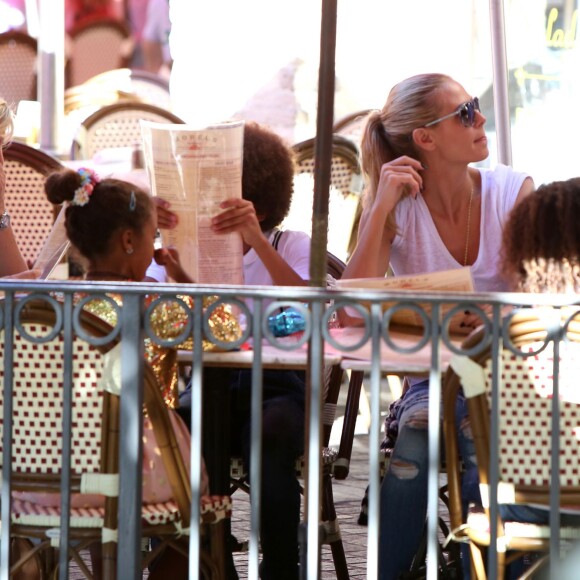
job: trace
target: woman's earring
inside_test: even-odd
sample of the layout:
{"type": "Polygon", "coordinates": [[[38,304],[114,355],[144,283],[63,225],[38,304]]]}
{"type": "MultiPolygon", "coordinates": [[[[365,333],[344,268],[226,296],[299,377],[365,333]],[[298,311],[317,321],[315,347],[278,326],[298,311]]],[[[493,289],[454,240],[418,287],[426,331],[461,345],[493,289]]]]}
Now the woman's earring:
{"type": "Polygon", "coordinates": [[[133,254],[134,250],[132,247],[129,247],[128,249],[127,247],[126,254],[130,255],[133,254]]]}

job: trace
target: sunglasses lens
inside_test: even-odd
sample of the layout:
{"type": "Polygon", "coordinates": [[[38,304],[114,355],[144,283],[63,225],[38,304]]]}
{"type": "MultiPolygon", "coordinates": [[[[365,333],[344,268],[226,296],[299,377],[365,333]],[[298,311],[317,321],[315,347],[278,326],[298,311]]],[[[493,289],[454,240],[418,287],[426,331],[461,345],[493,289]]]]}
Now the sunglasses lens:
{"type": "Polygon", "coordinates": [[[472,99],[474,100],[468,102],[463,105],[459,112],[460,117],[462,124],[466,127],[473,127],[475,120],[475,111],[479,111],[479,102],[477,98],[472,99]]]}

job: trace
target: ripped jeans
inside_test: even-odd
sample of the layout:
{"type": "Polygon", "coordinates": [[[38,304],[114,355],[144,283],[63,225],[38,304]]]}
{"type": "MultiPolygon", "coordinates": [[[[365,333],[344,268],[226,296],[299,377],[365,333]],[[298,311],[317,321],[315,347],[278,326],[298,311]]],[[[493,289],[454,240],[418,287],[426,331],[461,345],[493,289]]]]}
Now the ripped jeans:
{"type": "MultiPolygon", "coordinates": [[[[390,464],[381,486],[380,499],[379,567],[381,580],[396,580],[401,573],[409,570],[414,556],[418,550],[423,532],[427,509],[428,456],[428,402],[429,386],[428,379],[414,384],[405,392],[398,410],[397,418],[399,426],[398,436],[392,453],[390,464]]],[[[456,419],[459,426],[458,443],[465,468],[462,484],[462,497],[467,502],[479,502],[478,480],[474,446],[467,418],[467,406],[464,398],[459,395],[456,408],[456,419]]]]}

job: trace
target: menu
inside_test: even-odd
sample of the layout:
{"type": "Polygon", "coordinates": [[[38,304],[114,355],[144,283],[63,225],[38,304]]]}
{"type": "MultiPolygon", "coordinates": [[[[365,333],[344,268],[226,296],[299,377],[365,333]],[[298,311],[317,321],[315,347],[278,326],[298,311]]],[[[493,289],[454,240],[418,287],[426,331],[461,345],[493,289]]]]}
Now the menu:
{"type": "Polygon", "coordinates": [[[151,186],[151,193],[170,202],[171,208],[178,216],[177,228],[161,230],[163,246],[174,246],[178,251],[182,265],[197,283],[243,284],[243,246],[239,233],[217,234],[211,230],[211,219],[222,211],[220,203],[229,198],[242,197],[241,184],[243,160],[243,131],[244,125],[242,121],[214,125],[199,129],[186,125],[141,121],[144,160],[151,186]]]}
{"type": "MultiPolygon", "coordinates": [[[[422,291],[437,292],[474,292],[474,285],[470,267],[465,267],[450,270],[406,276],[395,276],[375,278],[345,279],[336,280],[336,289],[349,290],[354,289],[394,291],[403,296],[405,292],[418,292],[422,291]]],[[[391,323],[395,325],[409,328],[422,326],[422,318],[417,312],[407,309],[401,309],[396,311],[391,319],[391,323]]],[[[450,326],[450,333],[455,334],[466,334],[472,329],[467,329],[460,326],[463,314],[453,317],[450,326]]],[[[382,304],[383,310],[393,307],[397,302],[387,300],[382,304]]],[[[443,316],[455,305],[451,304],[440,308],[443,316]]],[[[418,304],[428,315],[430,311],[428,304],[418,304]]]]}
{"type": "Polygon", "coordinates": [[[58,215],[49,234],[44,243],[33,265],[33,269],[41,271],[39,279],[48,279],[65,255],[70,245],[67,236],[64,223],[66,207],[63,206],[58,215]]]}

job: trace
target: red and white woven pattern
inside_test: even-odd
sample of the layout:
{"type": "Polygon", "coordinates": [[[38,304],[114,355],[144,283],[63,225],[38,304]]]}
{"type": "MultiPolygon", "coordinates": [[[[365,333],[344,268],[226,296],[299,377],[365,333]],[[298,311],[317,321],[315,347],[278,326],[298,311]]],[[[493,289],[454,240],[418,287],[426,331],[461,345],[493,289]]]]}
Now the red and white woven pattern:
{"type": "MultiPolygon", "coordinates": [[[[27,473],[56,473],[60,472],[62,443],[61,438],[62,428],[63,338],[58,337],[48,343],[36,344],[29,342],[17,334],[14,343],[13,428],[13,469],[27,473]]],[[[80,340],[75,340],[73,368],[74,387],[72,471],[98,471],[100,458],[102,396],[97,386],[101,373],[103,355],[95,348],[80,340]]],[[[25,329],[33,336],[47,335],[49,328],[30,324],[25,329]]],[[[4,334],[0,341],[0,350],[4,353],[4,334]]],[[[0,379],[4,377],[3,363],[0,369],[0,379]]],[[[0,425],[3,404],[0,400],[0,425]]]]}
{"type": "Polygon", "coordinates": [[[232,498],[228,495],[223,496],[213,495],[201,496],[201,519],[202,523],[215,523],[231,516],[232,508],[232,498]]]}
{"type": "MultiPolygon", "coordinates": [[[[42,506],[31,502],[18,499],[13,499],[12,506],[12,521],[14,524],[29,525],[36,525],[60,528],[60,508],[42,506]]],[[[84,508],[82,509],[71,509],[70,525],[74,528],[82,527],[85,528],[99,528],[104,526],[104,508],[84,508]]]]}
{"type": "Polygon", "coordinates": [[[119,28],[104,24],[87,27],[72,40],[70,65],[71,69],[70,86],[78,86],[92,77],[104,71],[120,68],[124,63],[126,39],[119,28]]]}
{"type": "Polygon", "coordinates": [[[97,153],[103,150],[112,148],[129,147],[141,140],[141,119],[156,122],[169,122],[169,117],[136,107],[132,109],[125,109],[114,112],[100,119],[86,129],[84,136],[79,139],[84,157],[91,158],[97,153]]]}
{"type": "MultiPolygon", "coordinates": [[[[18,499],[13,499],[12,510],[12,520],[14,524],[27,525],[36,525],[59,528],[60,524],[60,508],[43,506],[35,503],[18,499]]],[[[172,501],[162,503],[143,505],[142,510],[142,525],[152,526],[163,525],[180,521],[181,517],[177,505],[172,501]]],[[[201,523],[215,523],[231,516],[232,506],[232,499],[228,496],[201,496],[201,523]]],[[[71,528],[96,528],[103,527],[105,510],[101,508],[93,508],[71,509],[71,528]]]]}
{"type": "MultiPolygon", "coordinates": [[[[501,378],[499,419],[500,431],[500,475],[502,480],[519,485],[541,485],[546,486],[550,484],[552,395],[553,373],[553,352],[549,347],[540,353],[524,359],[506,350],[503,354],[501,378]]],[[[560,441],[561,451],[560,472],[561,486],[576,486],[580,484],[580,405],[578,401],[578,382],[571,370],[575,368],[577,374],[580,367],[579,344],[569,345],[562,357],[560,379],[561,402],[560,441]]],[[[491,393],[491,360],[485,366],[487,393],[491,393]]],[[[528,352],[532,352],[540,348],[540,342],[527,346],[528,352]]]]}
{"type": "Polygon", "coordinates": [[[12,217],[12,226],[20,249],[26,260],[35,260],[44,242],[51,230],[54,220],[52,204],[48,201],[44,192],[44,184],[46,176],[40,171],[31,166],[19,161],[9,159],[5,160],[7,179],[5,198],[7,211],[12,217]]]}

